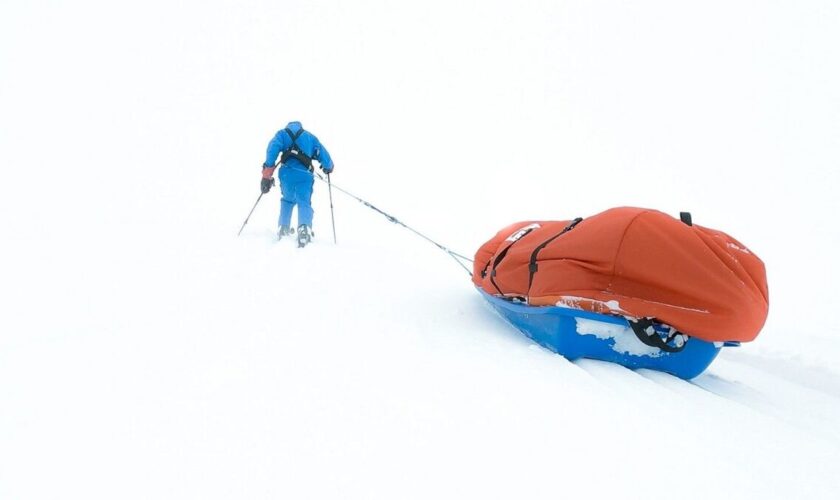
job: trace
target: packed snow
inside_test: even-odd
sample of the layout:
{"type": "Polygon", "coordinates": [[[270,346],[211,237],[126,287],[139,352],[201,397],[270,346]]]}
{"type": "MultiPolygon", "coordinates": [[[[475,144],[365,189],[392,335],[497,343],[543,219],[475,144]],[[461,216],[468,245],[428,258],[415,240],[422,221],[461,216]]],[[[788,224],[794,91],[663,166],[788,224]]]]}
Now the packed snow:
{"type": "Polygon", "coordinates": [[[612,339],[614,343],[611,346],[613,350],[619,353],[640,356],[657,357],[663,353],[659,348],[651,347],[640,342],[629,326],[624,326],[581,318],[576,318],[576,332],[582,335],[592,335],[600,339],[612,339]]]}
{"type": "Polygon", "coordinates": [[[828,0],[764,3],[742,1],[682,2],[388,2],[383,0],[116,2],[7,0],[0,5],[0,203],[3,236],[0,263],[0,499],[555,498],[836,498],[840,489],[840,373],[836,303],[840,157],[840,4],[828,0]],[[692,213],[694,223],[728,232],[766,262],[770,291],[770,317],[756,341],[723,351],[706,372],[689,382],[658,372],[584,359],[571,362],[536,345],[496,315],[472,286],[469,275],[440,249],[335,188],[354,194],[453,251],[468,256],[505,225],[524,220],[566,220],[625,205],[692,213]],[[304,250],[275,236],[280,194],[276,188],[261,199],[239,238],[236,234],[259,195],[260,168],[269,139],[290,120],[299,120],[322,140],[334,159],[332,205],[326,184],[315,184],[315,240],[304,250]]]}

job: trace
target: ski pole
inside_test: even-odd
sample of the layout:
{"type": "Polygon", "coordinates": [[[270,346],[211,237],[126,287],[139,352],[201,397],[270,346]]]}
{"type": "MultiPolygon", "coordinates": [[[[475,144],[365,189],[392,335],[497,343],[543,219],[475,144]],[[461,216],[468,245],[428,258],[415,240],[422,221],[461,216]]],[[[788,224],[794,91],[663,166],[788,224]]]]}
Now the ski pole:
{"type": "MultiPolygon", "coordinates": [[[[254,205],[243,223],[242,227],[241,227],[237,236],[241,235],[241,233],[260,200],[263,194],[266,193],[261,192],[254,205]]],[[[271,179],[271,186],[275,186],[275,181],[273,177],[271,179]]],[[[280,164],[279,160],[278,162],[274,164],[274,169],[280,164]]]]}
{"type": "Polygon", "coordinates": [[[333,202],[332,195],[330,175],[331,174],[327,173],[327,178],[329,197],[330,201],[331,219],[334,238],[334,244],[337,244],[336,235],[334,216],[333,202]]]}
{"type": "Polygon", "coordinates": [[[237,236],[241,235],[241,233],[248,221],[253,212],[260,200],[264,193],[261,192],[254,205],[243,223],[241,227],[237,236]]]}

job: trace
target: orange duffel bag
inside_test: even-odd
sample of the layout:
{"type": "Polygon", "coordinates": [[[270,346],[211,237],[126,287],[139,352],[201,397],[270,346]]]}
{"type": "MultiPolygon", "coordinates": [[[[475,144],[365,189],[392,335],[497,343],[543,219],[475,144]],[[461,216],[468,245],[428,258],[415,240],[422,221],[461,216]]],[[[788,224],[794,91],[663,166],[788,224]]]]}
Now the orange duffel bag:
{"type": "Polygon", "coordinates": [[[554,305],[635,318],[650,318],[673,327],[685,334],[711,342],[754,340],[764,324],[768,313],[768,290],[764,263],[742,244],[723,232],[692,224],[687,213],[682,221],[656,210],[622,207],[608,210],[588,218],[569,221],[530,221],[509,225],[480,247],[475,256],[473,282],[487,293],[536,306],[554,305]]]}

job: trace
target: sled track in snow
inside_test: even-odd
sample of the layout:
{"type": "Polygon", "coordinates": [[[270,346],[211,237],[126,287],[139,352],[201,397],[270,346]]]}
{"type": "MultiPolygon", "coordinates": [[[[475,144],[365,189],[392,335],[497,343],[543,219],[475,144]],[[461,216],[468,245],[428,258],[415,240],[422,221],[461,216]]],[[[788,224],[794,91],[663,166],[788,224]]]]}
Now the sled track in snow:
{"type": "Polygon", "coordinates": [[[579,359],[570,363],[590,375],[607,390],[625,395],[630,393],[640,401],[653,400],[672,403],[705,401],[709,403],[736,407],[777,420],[781,424],[812,433],[814,428],[821,429],[820,436],[840,446],[840,431],[830,423],[840,421],[840,376],[824,369],[811,368],[790,360],[777,360],[746,353],[728,353],[719,357],[706,373],[687,381],[666,373],[646,369],[632,370],[622,366],[597,360],[579,359]]]}

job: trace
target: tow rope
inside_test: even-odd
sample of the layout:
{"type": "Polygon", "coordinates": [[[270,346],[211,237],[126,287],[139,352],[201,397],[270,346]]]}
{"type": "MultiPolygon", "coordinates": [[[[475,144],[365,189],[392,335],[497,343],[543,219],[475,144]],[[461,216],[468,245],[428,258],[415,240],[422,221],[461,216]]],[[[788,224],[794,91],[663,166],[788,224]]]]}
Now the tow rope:
{"type": "MultiPolygon", "coordinates": [[[[473,260],[453,251],[445,246],[435,241],[411,227],[402,222],[393,216],[381,210],[365,200],[355,195],[332,183],[329,184],[339,191],[363,204],[365,206],[383,215],[389,221],[405,228],[411,231],[422,238],[431,243],[449,255],[457,263],[472,277],[472,272],[461,260],[473,263],[473,260]]],[[[321,182],[327,182],[327,180],[317,172],[313,172],[321,182]]]]}

